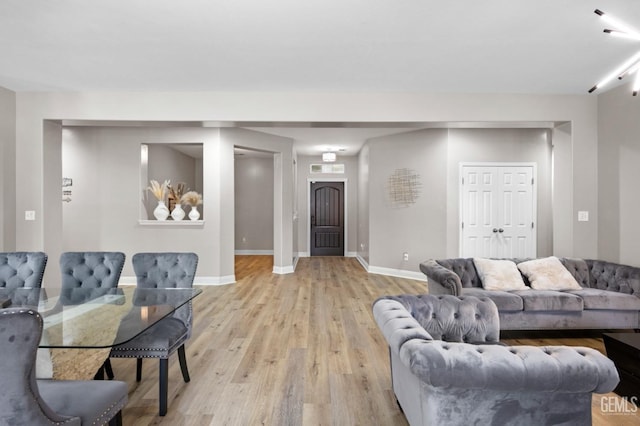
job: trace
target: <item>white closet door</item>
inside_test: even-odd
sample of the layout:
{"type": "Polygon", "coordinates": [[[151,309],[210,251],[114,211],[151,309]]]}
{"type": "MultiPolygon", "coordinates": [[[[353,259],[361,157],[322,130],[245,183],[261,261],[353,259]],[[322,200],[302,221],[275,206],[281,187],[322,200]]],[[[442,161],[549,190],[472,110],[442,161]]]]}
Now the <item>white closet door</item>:
{"type": "Polygon", "coordinates": [[[490,257],[494,258],[535,257],[536,243],[534,228],[535,216],[533,166],[466,166],[462,167],[461,206],[462,225],[461,234],[461,257],[490,257]]]}

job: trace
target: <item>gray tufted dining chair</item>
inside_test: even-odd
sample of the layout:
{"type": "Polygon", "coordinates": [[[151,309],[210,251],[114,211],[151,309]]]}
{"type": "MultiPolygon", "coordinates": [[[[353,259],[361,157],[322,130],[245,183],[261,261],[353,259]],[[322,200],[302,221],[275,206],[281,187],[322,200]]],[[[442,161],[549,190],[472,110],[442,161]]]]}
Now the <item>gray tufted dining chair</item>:
{"type": "Polygon", "coordinates": [[[112,289],[116,288],[125,262],[125,254],[121,252],[66,252],[61,254],[60,261],[60,268],[62,276],[60,301],[64,305],[77,305],[106,294],[110,294],[112,289]]]}
{"type": "MultiPolygon", "coordinates": [[[[182,374],[185,382],[190,381],[186,360],[185,343],[191,335],[193,317],[192,304],[189,302],[176,310],[172,315],[161,320],[130,341],[112,348],[110,357],[121,358],[137,358],[136,380],[140,382],[142,374],[142,358],[159,358],[159,415],[164,416],[167,411],[168,379],[168,359],[177,350],[182,374]]],[[[192,288],[198,262],[198,256],[194,253],[138,253],[133,256],[132,261],[137,281],[137,289],[143,289],[192,288]]],[[[142,295],[134,296],[134,304],[143,306],[147,302],[142,295]]]]}
{"type": "MultiPolygon", "coordinates": [[[[65,252],[61,254],[59,263],[62,277],[59,304],[63,306],[78,305],[108,294],[115,294],[115,290],[118,286],[119,280],[125,261],[126,255],[121,252],[96,251],[96,252],[88,251],[84,252],[65,252]]],[[[110,380],[114,377],[111,365],[107,358],[103,365],[96,374],[95,379],[102,378],[105,370],[110,380]]]]}
{"type": "Polygon", "coordinates": [[[121,411],[127,401],[128,388],[126,383],[118,381],[88,381],[36,380],[35,374],[36,354],[43,330],[43,320],[39,313],[29,308],[9,308],[0,310],[0,379],[2,390],[0,397],[0,425],[28,425],[32,426],[47,425],[121,425],[121,411]]]}
{"type": "Polygon", "coordinates": [[[8,302],[15,306],[29,305],[37,307],[39,292],[31,290],[41,288],[43,276],[47,261],[47,255],[42,252],[0,252],[0,298],[6,298],[8,302]]]}

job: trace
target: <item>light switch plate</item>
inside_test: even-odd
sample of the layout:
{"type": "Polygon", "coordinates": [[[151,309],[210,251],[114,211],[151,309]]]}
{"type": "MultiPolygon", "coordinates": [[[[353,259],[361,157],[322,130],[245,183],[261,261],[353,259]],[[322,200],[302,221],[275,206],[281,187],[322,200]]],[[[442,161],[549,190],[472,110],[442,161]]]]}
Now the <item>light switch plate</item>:
{"type": "Polygon", "coordinates": [[[589,221],[589,212],[587,211],[578,211],[578,221],[580,221],[584,222],[589,221]]]}
{"type": "Polygon", "coordinates": [[[29,210],[25,211],[25,220],[28,221],[35,221],[35,214],[36,212],[32,210],[29,210]]]}

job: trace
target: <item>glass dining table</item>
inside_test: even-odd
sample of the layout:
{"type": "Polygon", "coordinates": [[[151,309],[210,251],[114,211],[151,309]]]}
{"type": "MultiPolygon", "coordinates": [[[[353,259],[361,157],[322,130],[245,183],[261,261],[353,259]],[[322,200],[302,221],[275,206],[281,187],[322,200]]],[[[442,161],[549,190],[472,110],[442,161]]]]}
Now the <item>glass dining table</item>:
{"type": "Polygon", "coordinates": [[[101,366],[108,355],[110,348],[129,341],[162,319],[172,314],[178,310],[191,309],[189,305],[193,298],[199,295],[203,290],[196,288],[145,289],[134,286],[124,286],[116,288],[70,288],[48,287],[37,289],[18,288],[10,290],[0,288],[0,299],[5,301],[4,305],[10,307],[25,307],[33,309],[40,313],[43,319],[43,331],[39,347],[38,364],[53,364],[51,377],[68,379],[91,378],[101,366]],[[92,353],[96,359],[81,371],[77,359],[86,358],[92,353]],[[50,360],[41,360],[48,354],[53,354],[50,360]]]}

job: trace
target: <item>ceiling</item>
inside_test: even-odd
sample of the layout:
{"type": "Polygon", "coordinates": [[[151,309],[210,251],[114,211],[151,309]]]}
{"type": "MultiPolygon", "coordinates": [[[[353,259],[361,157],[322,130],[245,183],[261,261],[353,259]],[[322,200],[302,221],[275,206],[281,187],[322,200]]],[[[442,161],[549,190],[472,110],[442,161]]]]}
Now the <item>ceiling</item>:
{"type": "MultiPolygon", "coordinates": [[[[347,0],[252,0],[156,0],[152,2],[141,0],[4,0],[0,2],[0,86],[15,91],[193,91],[312,92],[508,93],[585,94],[590,87],[640,48],[640,42],[612,38],[602,32],[605,25],[593,12],[597,7],[640,29],[640,0],[540,0],[536,1],[492,0],[347,0]]],[[[302,130],[270,128],[270,132],[279,132],[298,139],[311,138],[313,143],[342,144],[342,137],[351,139],[384,134],[384,129],[317,129],[301,134],[302,130]]]]}

